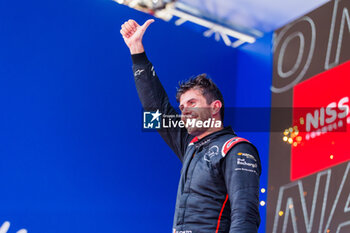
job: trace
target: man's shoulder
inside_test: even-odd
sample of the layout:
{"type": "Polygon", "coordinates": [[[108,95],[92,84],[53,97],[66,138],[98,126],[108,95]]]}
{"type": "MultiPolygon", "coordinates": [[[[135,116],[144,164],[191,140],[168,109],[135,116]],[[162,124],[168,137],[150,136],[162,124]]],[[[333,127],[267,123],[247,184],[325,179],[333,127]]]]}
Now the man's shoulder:
{"type": "Polygon", "coordinates": [[[240,147],[251,147],[255,149],[257,151],[255,147],[248,139],[234,135],[225,135],[226,137],[222,139],[221,154],[224,158],[235,146],[240,145],[240,147]]]}

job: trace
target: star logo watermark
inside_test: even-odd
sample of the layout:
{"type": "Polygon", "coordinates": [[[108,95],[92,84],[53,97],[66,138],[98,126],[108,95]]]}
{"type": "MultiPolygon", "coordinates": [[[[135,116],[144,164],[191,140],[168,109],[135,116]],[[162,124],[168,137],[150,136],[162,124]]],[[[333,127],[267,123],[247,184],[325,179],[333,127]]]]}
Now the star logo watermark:
{"type": "Polygon", "coordinates": [[[163,114],[161,114],[158,109],[156,112],[144,112],[143,120],[144,122],[143,127],[144,125],[144,129],[160,129],[161,127],[161,123],[160,116],[163,114]]]}

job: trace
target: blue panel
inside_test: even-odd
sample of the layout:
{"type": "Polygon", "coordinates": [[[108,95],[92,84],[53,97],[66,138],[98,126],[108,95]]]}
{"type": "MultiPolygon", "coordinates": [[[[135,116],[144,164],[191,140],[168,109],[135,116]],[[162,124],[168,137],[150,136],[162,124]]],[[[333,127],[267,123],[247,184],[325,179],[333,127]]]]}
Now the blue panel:
{"type": "MultiPolygon", "coordinates": [[[[237,132],[241,135],[249,139],[257,146],[261,160],[262,166],[262,174],[260,180],[260,184],[261,188],[265,188],[266,192],[264,193],[260,193],[260,201],[264,201],[267,203],[268,162],[269,148],[269,141],[270,135],[269,131],[270,122],[269,109],[271,105],[271,93],[270,89],[272,82],[272,41],[273,33],[267,33],[264,37],[259,39],[253,44],[243,46],[239,49],[237,63],[237,76],[235,88],[235,106],[244,107],[244,112],[252,112],[256,121],[258,122],[259,127],[256,131],[242,132],[237,132]]],[[[262,221],[259,229],[259,233],[265,232],[266,206],[260,206],[260,212],[262,221]]],[[[243,120],[243,124],[249,124],[251,123],[243,120]]],[[[242,117],[236,117],[236,119],[242,119],[242,117]]],[[[236,122],[238,125],[240,122],[236,122]]]]}
{"type": "MultiPolygon", "coordinates": [[[[0,226],[5,221],[11,221],[10,233],[25,227],[29,232],[71,233],[108,232],[170,232],[175,202],[177,184],[180,172],[180,162],[156,133],[142,132],[141,107],[133,82],[130,56],[119,33],[120,25],[131,17],[143,23],[149,16],[109,1],[103,0],[78,1],[74,0],[50,1],[37,0],[33,1],[4,1],[0,2],[0,148],[1,159],[0,164],[1,189],[0,196],[0,226]]],[[[240,87],[247,85],[245,80],[248,63],[260,64],[258,74],[269,65],[268,56],[254,55],[254,48],[236,51],[189,30],[173,26],[158,20],[149,29],[145,37],[145,47],[170,97],[175,96],[175,87],[178,81],[203,72],[209,73],[222,89],[227,103],[232,106],[239,102],[243,104],[251,103],[235,94],[240,87]]],[[[255,139],[265,155],[265,133],[263,139],[255,139]]],[[[269,95],[259,95],[261,105],[269,102],[269,95]]],[[[266,71],[266,83],[271,80],[266,71]]],[[[175,105],[176,98],[170,98],[175,105]]]]}

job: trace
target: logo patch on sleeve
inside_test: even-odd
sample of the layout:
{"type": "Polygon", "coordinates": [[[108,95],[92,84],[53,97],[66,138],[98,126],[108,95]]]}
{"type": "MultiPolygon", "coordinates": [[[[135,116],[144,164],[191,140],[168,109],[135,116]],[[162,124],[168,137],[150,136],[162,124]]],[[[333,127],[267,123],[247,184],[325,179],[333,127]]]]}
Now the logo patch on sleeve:
{"type": "Polygon", "coordinates": [[[255,157],[252,155],[247,153],[239,152],[238,151],[237,155],[244,157],[248,159],[250,159],[256,161],[255,157]]]}
{"type": "Polygon", "coordinates": [[[238,143],[243,142],[249,142],[249,141],[243,138],[237,137],[233,137],[235,138],[232,138],[225,142],[225,143],[222,148],[221,152],[223,157],[227,156],[226,155],[232,147],[238,143]]]}

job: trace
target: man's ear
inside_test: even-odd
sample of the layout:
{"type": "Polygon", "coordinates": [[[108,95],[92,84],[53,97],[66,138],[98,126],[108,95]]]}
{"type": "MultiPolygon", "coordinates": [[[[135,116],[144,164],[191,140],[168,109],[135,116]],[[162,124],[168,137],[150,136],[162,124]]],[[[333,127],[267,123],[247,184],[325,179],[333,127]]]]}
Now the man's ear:
{"type": "Polygon", "coordinates": [[[220,100],[216,100],[214,101],[210,104],[212,112],[212,116],[217,116],[215,115],[220,114],[220,111],[222,106],[222,102],[220,100]]]}

